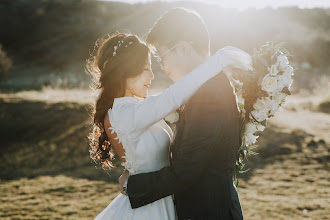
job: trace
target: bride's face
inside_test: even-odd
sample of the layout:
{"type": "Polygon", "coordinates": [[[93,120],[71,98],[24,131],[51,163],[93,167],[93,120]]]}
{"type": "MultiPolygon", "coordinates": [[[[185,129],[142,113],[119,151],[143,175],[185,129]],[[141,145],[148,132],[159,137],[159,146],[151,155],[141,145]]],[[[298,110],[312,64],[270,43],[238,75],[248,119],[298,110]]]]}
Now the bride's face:
{"type": "Polygon", "coordinates": [[[144,67],[144,69],[142,73],[134,77],[126,79],[126,85],[125,96],[129,96],[133,97],[135,96],[143,98],[147,97],[149,88],[150,88],[151,82],[154,78],[154,75],[151,69],[151,62],[150,57],[149,57],[144,67]]]}

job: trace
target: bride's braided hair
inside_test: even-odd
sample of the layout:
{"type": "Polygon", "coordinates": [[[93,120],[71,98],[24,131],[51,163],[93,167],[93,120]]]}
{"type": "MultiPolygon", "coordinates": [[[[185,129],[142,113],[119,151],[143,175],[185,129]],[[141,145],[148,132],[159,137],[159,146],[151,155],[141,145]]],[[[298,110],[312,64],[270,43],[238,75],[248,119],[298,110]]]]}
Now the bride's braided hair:
{"type": "Polygon", "coordinates": [[[120,97],[124,96],[125,91],[126,79],[129,78],[134,77],[142,73],[146,62],[148,59],[150,54],[150,50],[147,45],[143,42],[135,35],[123,33],[117,33],[117,34],[100,39],[95,42],[93,51],[91,53],[86,65],[86,73],[91,76],[92,80],[90,87],[96,96],[94,103],[91,104],[91,120],[92,130],[88,136],[90,148],[89,150],[91,158],[97,163],[102,164],[103,169],[115,167],[112,162],[114,158],[114,152],[108,139],[104,126],[104,118],[109,110],[113,105],[114,99],[120,97]]]}

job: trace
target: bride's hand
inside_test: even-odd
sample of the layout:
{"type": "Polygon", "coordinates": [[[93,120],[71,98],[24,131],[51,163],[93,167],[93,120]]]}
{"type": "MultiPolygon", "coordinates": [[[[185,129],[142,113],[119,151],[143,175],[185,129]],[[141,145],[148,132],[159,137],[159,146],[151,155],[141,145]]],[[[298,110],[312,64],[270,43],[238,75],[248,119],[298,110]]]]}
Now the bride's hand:
{"type": "Polygon", "coordinates": [[[235,68],[247,71],[253,69],[252,66],[252,59],[250,55],[244,51],[235,47],[229,46],[227,46],[217,51],[214,56],[218,59],[219,64],[224,68],[228,67],[235,68]]]}
{"type": "Polygon", "coordinates": [[[123,186],[125,182],[129,177],[130,175],[128,171],[126,170],[124,170],[124,171],[120,177],[118,178],[119,184],[119,186],[121,193],[125,195],[125,193],[123,191],[123,186]]]}

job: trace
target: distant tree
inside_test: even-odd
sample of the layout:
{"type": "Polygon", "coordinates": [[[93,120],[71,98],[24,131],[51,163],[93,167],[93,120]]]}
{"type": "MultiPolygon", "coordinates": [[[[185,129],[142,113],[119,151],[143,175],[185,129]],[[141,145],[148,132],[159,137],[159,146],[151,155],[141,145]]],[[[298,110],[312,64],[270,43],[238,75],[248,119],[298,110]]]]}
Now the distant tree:
{"type": "Polygon", "coordinates": [[[3,50],[2,47],[1,43],[0,45],[0,80],[7,76],[8,71],[9,71],[12,66],[12,61],[3,50]]]}

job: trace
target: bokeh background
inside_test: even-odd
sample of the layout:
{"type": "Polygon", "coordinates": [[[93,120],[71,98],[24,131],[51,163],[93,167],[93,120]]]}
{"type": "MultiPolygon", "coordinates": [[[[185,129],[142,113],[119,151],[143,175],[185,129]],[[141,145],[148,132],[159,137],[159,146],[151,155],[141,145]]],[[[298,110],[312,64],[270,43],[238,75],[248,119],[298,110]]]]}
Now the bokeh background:
{"type": "MultiPolygon", "coordinates": [[[[250,53],[267,41],[286,42],[285,46],[293,55],[290,60],[296,69],[292,89],[292,94],[278,114],[270,120],[265,131],[260,133],[258,155],[249,157],[245,167],[250,170],[240,176],[238,189],[245,219],[328,219],[330,215],[329,153],[330,149],[330,99],[329,90],[330,68],[330,8],[268,7],[259,9],[253,8],[224,8],[214,3],[192,2],[156,2],[129,4],[122,2],[112,2],[88,0],[0,0],[0,191],[0,219],[91,219],[104,209],[118,194],[117,178],[122,171],[121,167],[106,172],[89,158],[87,135],[90,131],[90,104],[93,100],[93,95],[89,89],[90,79],[84,70],[86,61],[96,39],[119,31],[129,31],[143,37],[158,17],[168,9],[179,6],[194,9],[204,18],[210,32],[212,52],[227,45],[236,46],[250,53]]],[[[169,85],[170,81],[153,59],[154,79],[150,93],[158,93],[169,85]]]]}

